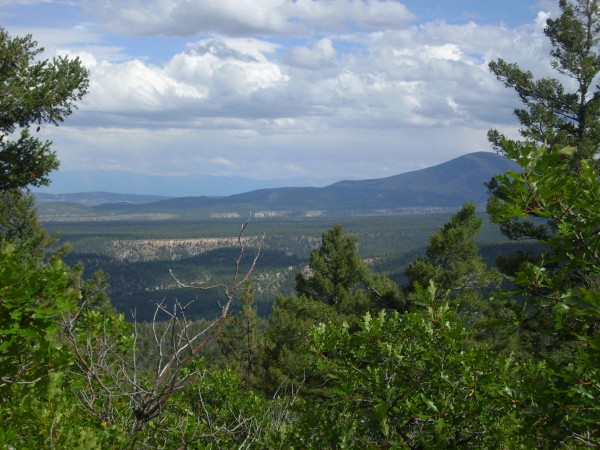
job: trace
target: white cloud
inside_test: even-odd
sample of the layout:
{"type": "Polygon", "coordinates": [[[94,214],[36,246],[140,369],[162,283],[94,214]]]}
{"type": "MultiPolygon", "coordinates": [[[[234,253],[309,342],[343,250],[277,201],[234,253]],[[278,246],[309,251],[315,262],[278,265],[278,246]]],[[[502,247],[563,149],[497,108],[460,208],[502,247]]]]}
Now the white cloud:
{"type": "Polygon", "coordinates": [[[413,17],[406,7],[397,1],[387,0],[263,0],[259,2],[251,0],[206,0],[198,1],[176,0],[150,0],[141,4],[136,0],[123,0],[119,2],[104,0],[90,1],[90,12],[100,15],[112,29],[121,33],[144,35],[153,35],[192,36],[205,33],[224,33],[230,35],[266,34],[275,35],[291,35],[303,33],[310,30],[327,31],[337,31],[355,28],[374,30],[404,27],[413,17]]]}
{"type": "MultiPolygon", "coordinates": [[[[138,1],[122,0],[105,20],[115,30],[126,30],[130,34],[200,36],[157,58],[144,58],[139,48],[123,50],[128,39],[139,45],[146,38],[121,36],[112,43],[91,24],[51,31],[41,29],[38,39],[55,52],[78,56],[91,71],[91,88],[80,108],[63,126],[48,131],[66,168],[121,168],[147,173],[213,173],[274,178],[302,175],[329,177],[333,174],[360,178],[385,176],[440,162],[467,152],[489,149],[485,134],[490,127],[515,134],[515,120],[511,111],[520,104],[515,95],[501,85],[488,70],[487,62],[500,56],[542,75],[553,73],[548,62],[549,45],[542,29],[547,16],[543,12],[528,25],[514,29],[503,26],[434,22],[410,26],[411,16],[400,3],[392,1],[323,0],[272,0],[138,1]],[[292,40],[280,36],[296,33],[292,40]]],[[[174,42],[165,38],[151,37],[151,43],[174,42]]],[[[91,2],[104,8],[109,2],[91,2]]]]}
{"type": "Polygon", "coordinates": [[[299,46],[291,48],[288,52],[285,58],[285,62],[290,65],[312,69],[321,69],[334,64],[336,57],[336,52],[332,40],[327,37],[316,42],[311,46],[299,46]]]}
{"type": "Polygon", "coordinates": [[[82,104],[82,109],[89,111],[94,111],[118,113],[150,112],[165,111],[176,109],[182,104],[192,100],[205,98],[207,94],[199,87],[181,83],[167,75],[162,69],[147,65],[137,59],[125,63],[115,64],[104,62],[92,66],[92,75],[89,95],[82,104]]]}
{"type": "MultiPolygon", "coordinates": [[[[398,170],[397,154],[419,146],[453,146],[454,155],[488,148],[485,137],[487,129],[514,123],[512,112],[518,101],[488,72],[487,62],[498,54],[519,60],[535,57],[538,62],[544,59],[545,44],[538,44],[540,29],[536,26],[515,30],[473,24],[455,25],[437,23],[408,29],[339,35],[333,34],[281,53],[279,46],[263,39],[211,37],[189,44],[185,51],[175,54],[163,65],[152,65],[139,60],[120,62],[97,61],[81,56],[92,67],[92,87],[73,123],[135,129],[141,126],[153,131],[145,133],[137,132],[122,138],[129,143],[134,136],[148,152],[160,153],[159,145],[170,140],[156,137],[168,135],[181,146],[180,157],[169,160],[170,171],[182,172],[197,162],[205,168],[217,166],[238,170],[257,162],[244,155],[261,153],[260,159],[291,160],[297,152],[299,158],[289,164],[310,167],[308,160],[335,153],[335,148],[342,148],[350,157],[348,167],[338,164],[337,169],[352,172],[366,145],[378,144],[378,163],[361,161],[361,171],[398,170]],[[347,45],[354,45],[359,51],[343,51],[347,45]],[[194,142],[211,142],[210,146],[197,147],[194,142]],[[529,46],[515,47],[518,41],[529,42],[529,46]],[[311,158],[309,148],[319,148],[311,158]],[[194,158],[184,159],[186,153],[194,153],[194,158]],[[471,130],[457,134],[456,129],[471,130]]],[[[311,169],[322,172],[328,162],[311,169]]],[[[286,171],[284,163],[275,170],[286,171]]]]}
{"type": "Polygon", "coordinates": [[[170,61],[166,68],[166,73],[176,78],[180,77],[189,83],[208,86],[214,91],[227,95],[246,96],[258,90],[272,87],[279,83],[284,82],[285,78],[276,64],[269,61],[266,55],[274,50],[274,45],[254,39],[221,39],[215,38],[198,42],[190,46],[187,52],[177,55],[170,61]]]}
{"type": "Polygon", "coordinates": [[[196,118],[214,115],[232,116],[236,114],[226,109],[235,107],[235,103],[247,101],[248,97],[260,90],[269,89],[287,81],[287,77],[283,75],[278,65],[270,61],[266,55],[275,49],[274,44],[254,39],[225,39],[215,38],[192,43],[186,51],[175,55],[163,66],[154,65],[135,59],[119,63],[97,60],[93,55],[86,53],[70,53],[71,56],[78,56],[91,71],[90,93],[81,104],[82,111],[89,113],[101,113],[107,115],[120,115],[121,126],[127,126],[127,122],[139,123],[140,119],[157,127],[172,126],[169,115],[176,121],[186,121],[196,126],[196,118]],[[153,113],[155,117],[149,116],[136,117],[136,113],[153,113]]]}

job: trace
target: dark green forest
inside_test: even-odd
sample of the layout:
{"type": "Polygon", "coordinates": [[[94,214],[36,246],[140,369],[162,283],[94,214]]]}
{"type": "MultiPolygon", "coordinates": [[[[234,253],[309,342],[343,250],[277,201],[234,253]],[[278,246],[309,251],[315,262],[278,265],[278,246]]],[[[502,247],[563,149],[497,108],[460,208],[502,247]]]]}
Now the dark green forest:
{"type": "Polygon", "coordinates": [[[41,224],[30,188],[49,183],[48,174],[59,166],[50,142],[36,137],[40,124],[61,124],[89,89],[89,74],[77,58],[40,59],[41,49],[31,36],[15,37],[0,29],[0,384],[0,448],[474,448],[598,448],[600,444],[600,117],[600,95],[595,81],[600,71],[600,4],[594,0],[560,0],[561,15],[548,21],[545,29],[558,78],[541,78],[499,58],[488,65],[500,83],[517,92],[523,104],[514,111],[521,125],[521,140],[510,140],[494,129],[487,135],[494,150],[517,163],[519,168],[489,179],[486,217],[471,202],[447,216],[346,219],[331,223],[319,220],[294,222],[293,233],[283,221],[205,222],[41,224]],[[139,260],[119,265],[106,243],[117,240],[194,238],[202,236],[229,240],[228,245],[176,259],[165,277],[165,249],[122,247],[139,260]],[[136,287],[150,282],[175,289],[173,297],[145,297],[136,287]],[[111,299],[113,283],[139,296],[129,302],[111,299]],[[263,281],[285,266],[292,269],[270,292],[263,281]],[[218,305],[212,310],[199,310],[197,304],[218,305]],[[575,83],[562,84],[565,75],[575,83]]]}
{"type": "MultiPolygon", "coordinates": [[[[199,294],[193,290],[178,287],[169,270],[184,280],[228,281],[238,253],[237,240],[229,238],[238,232],[242,222],[238,219],[204,219],[194,220],[75,222],[43,222],[49,232],[61,233],[57,246],[67,242],[72,249],[62,259],[70,265],[82,262],[85,268],[84,277],[100,269],[109,276],[110,284],[107,291],[116,310],[126,313],[126,319],[131,320],[131,311],[135,308],[139,322],[152,320],[155,305],[165,298],[176,298],[186,303],[197,298],[199,294]]],[[[412,214],[414,215],[322,218],[274,219],[251,219],[244,235],[248,249],[246,259],[261,246],[261,255],[253,272],[254,300],[260,316],[267,316],[277,295],[288,295],[294,291],[295,275],[306,268],[311,251],[320,245],[322,231],[341,224],[345,233],[358,238],[360,255],[375,272],[383,272],[399,284],[405,283],[405,267],[420,253],[424,252],[428,237],[450,219],[451,214],[412,214]]],[[[477,242],[484,260],[490,265],[494,265],[497,256],[506,252],[506,247],[513,244],[501,233],[497,225],[486,220],[477,238],[477,242]]],[[[207,292],[189,306],[187,311],[190,318],[211,318],[219,311],[219,292],[207,292]]],[[[239,310],[239,304],[234,304],[234,311],[239,310]]]]}

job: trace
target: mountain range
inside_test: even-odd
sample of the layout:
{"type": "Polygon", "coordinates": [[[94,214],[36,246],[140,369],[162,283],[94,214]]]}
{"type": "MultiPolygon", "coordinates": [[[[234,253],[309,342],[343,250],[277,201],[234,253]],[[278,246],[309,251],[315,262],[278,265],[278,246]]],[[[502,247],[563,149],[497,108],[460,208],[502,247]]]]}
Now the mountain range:
{"type": "Polygon", "coordinates": [[[58,170],[50,175],[51,182],[49,186],[37,189],[39,193],[50,194],[73,192],[73,187],[77,187],[78,192],[118,192],[133,195],[151,195],[173,197],[178,197],[194,195],[219,196],[226,196],[259,189],[293,186],[325,186],[340,180],[340,178],[322,179],[308,178],[301,178],[270,180],[261,180],[248,177],[203,175],[148,175],[125,171],[80,171],[58,170]]]}
{"type": "MultiPolygon", "coordinates": [[[[336,182],[324,187],[294,187],[259,189],[240,194],[219,197],[199,196],[156,199],[152,197],[104,195],[105,203],[90,207],[81,205],[90,205],[89,198],[92,194],[80,194],[79,202],[73,193],[70,201],[80,204],[76,211],[83,212],[82,207],[94,214],[138,214],[161,213],[222,217],[253,214],[260,216],[268,216],[382,214],[408,212],[412,210],[455,208],[459,207],[465,202],[472,202],[482,207],[487,199],[487,189],[484,184],[497,174],[519,169],[515,162],[490,152],[477,152],[462,156],[436,166],[379,179],[336,182]]],[[[52,204],[48,202],[50,196],[46,194],[40,206],[42,216],[52,204]]],[[[95,193],[96,199],[101,197],[99,193],[95,193]]]]}

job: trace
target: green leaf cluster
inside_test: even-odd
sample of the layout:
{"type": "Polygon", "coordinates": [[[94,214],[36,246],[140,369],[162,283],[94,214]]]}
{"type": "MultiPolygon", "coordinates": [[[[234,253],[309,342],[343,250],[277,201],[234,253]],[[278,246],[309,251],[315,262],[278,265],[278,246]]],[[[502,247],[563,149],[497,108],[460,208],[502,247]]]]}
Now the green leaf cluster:
{"type": "Polygon", "coordinates": [[[0,366],[1,376],[0,389],[5,388],[15,383],[35,383],[48,381],[48,374],[66,364],[69,359],[69,354],[56,337],[60,327],[58,323],[63,315],[74,310],[79,292],[68,287],[67,269],[59,259],[46,264],[42,263],[13,244],[0,244],[0,366]]]}
{"type": "Polygon", "coordinates": [[[468,346],[468,333],[459,322],[446,300],[438,301],[435,288],[432,283],[427,291],[420,289],[418,294],[422,302],[428,305],[426,309],[404,314],[380,312],[374,317],[367,313],[358,324],[358,329],[353,331],[348,325],[321,324],[313,330],[313,351],[328,368],[328,389],[330,396],[314,415],[307,415],[303,427],[314,430],[301,444],[313,447],[390,448],[483,448],[515,446],[522,431],[516,412],[511,385],[519,369],[509,358],[499,357],[486,349],[468,346]]]}

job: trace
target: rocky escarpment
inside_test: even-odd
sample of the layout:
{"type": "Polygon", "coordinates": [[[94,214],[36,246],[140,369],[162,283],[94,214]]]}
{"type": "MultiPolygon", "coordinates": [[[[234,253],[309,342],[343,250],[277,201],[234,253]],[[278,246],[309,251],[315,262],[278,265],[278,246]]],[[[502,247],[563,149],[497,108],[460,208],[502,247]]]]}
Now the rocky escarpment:
{"type": "MultiPolygon", "coordinates": [[[[115,240],[107,243],[106,253],[110,254],[116,260],[133,262],[138,261],[167,260],[173,261],[194,256],[220,248],[229,247],[239,247],[238,238],[228,237],[223,238],[203,238],[181,239],[150,239],[128,240],[115,240]]],[[[261,237],[242,237],[241,241],[245,247],[256,247],[260,245],[261,237]]]]}

